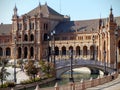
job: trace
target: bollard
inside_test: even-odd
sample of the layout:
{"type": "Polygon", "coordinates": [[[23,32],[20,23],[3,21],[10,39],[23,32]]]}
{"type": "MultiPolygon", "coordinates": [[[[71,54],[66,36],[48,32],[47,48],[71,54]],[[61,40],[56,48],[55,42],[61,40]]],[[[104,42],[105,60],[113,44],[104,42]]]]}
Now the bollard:
{"type": "Polygon", "coordinates": [[[11,88],[11,90],[14,90],[14,88],[11,88]]]}
{"type": "Polygon", "coordinates": [[[86,90],[85,89],[84,79],[81,79],[82,89],[82,90],[86,90]]]}
{"type": "Polygon", "coordinates": [[[36,90],[40,90],[38,83],[35,89],[36,90]]]}
{"type": "Polygon", "coordinates": [[[72,81],[70,84],[70,86],[71,90],[75,90],[75,85],[72,81]]]}
{"type": "Polygon", "coordinates": [[[59,87],[57,81],[54,87],[55,87],[55,90],[59,90],[59,87]]]}

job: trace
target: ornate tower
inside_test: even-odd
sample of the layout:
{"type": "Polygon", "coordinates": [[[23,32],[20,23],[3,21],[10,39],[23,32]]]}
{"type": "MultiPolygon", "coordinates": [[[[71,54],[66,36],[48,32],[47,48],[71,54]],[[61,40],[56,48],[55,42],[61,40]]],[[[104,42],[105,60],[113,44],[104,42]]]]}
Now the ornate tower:
{"type": "Polygon", "coordinates": [[[114,19],[114,14],[113,16],[112,10],[113,10],[111,6],[109,17],[108,24],[108,46],[109,44],[108,49],[109,53],[108,51],[109,55],[108,53],[108,59],[111,61],[109,62],[113,64],[114,62],[115,64],[115,42],[116,44],[115,40],[116,42],[115,34],[115,30],[117,25],[114,19]]]}

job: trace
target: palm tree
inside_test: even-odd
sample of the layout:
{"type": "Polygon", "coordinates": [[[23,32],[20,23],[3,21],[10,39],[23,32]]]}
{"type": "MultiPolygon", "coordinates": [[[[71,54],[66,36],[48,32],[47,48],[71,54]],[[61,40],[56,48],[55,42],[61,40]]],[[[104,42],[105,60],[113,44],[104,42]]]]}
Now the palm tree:
{"type": "Polygon", "coordinates": [[[0,78],[2,86],[3,86],[3,81],[6,80],[7,76],[11,74],[10,73],[6,71],[8,70],[4,68],[6,67],[4,66],[6,66],[8,62],[9,61],[4,58],[1,58],[0,56],[0,68],[1,66],[0,73],[0,78]]]}

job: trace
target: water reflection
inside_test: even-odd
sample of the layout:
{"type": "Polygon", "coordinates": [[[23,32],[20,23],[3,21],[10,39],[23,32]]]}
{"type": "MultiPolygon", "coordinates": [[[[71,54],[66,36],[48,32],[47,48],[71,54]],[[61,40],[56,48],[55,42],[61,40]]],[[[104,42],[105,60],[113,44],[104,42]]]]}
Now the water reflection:
{"type": "MultiPolygon", "coordinates": [[[[74,72],[73,73],[74,81],[76,82],[80,82],[81,80],[82,79],[87,80],[91,78],[92,76],[92,78],[96,78],[99,76],[97,75],[93,75],[89,74],[91,73],[89,69],[85,67],[81,67],[83,68],[79,68],[73,69],[74,72]]],[[[40,85],[40,88],[53,87],[54,87],[56,82],[58,82],[59,85],[64,85],[68,83],[69,83],[70,71],[65,72],[62,76],[61,74],[61,79],[60,80],[56,80],[46,84],[42,85],[40,85]]],[[[32,87],[32,88],[25,89],[28,90],[34,90],[35,88],[36,87],[32,87]]],[[[103,72],[100,71],[100,75],[103,76],[103,72]]],[[[24,90],[24,89],[23,88],[23,90],[24,90]]]]}

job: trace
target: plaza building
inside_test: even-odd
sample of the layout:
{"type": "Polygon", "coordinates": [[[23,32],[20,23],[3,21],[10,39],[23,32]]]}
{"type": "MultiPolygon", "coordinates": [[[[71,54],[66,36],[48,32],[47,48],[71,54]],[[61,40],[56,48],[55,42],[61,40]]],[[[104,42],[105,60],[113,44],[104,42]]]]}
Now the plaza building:
{"type": "Polygon", "coordinates": [[[107,18],[102,18],[87,20],[81,20],[71,21],[69,16],[65,15],[62,15],[54,10],[45,3],[44,5],[39,4],[36,8],[27,13],[23,15],[19,16],[18,11],[16,5],[14,8],[14,13],[12,17],[12,24],[5,24],[1,23],[0,28],[0,56],[3,56],[12,59],[20,60],[21,59],[25,59],[30,60],[28,59],[37,60],[48,60],[48,56],[51,61],[53,60],[52,57],[54,53],[55,57],[55,60],[61,60],[66,59],[66,60],[70,58],[70,52],[68,51],[72,50],[74,60],[75,59],[96,60],[100,61],[114,64],[116,62],[116,58],[119,65],[120,67],[120,17],[114,17],[114,15],[111,7],[109,15],[107,18]]]}

